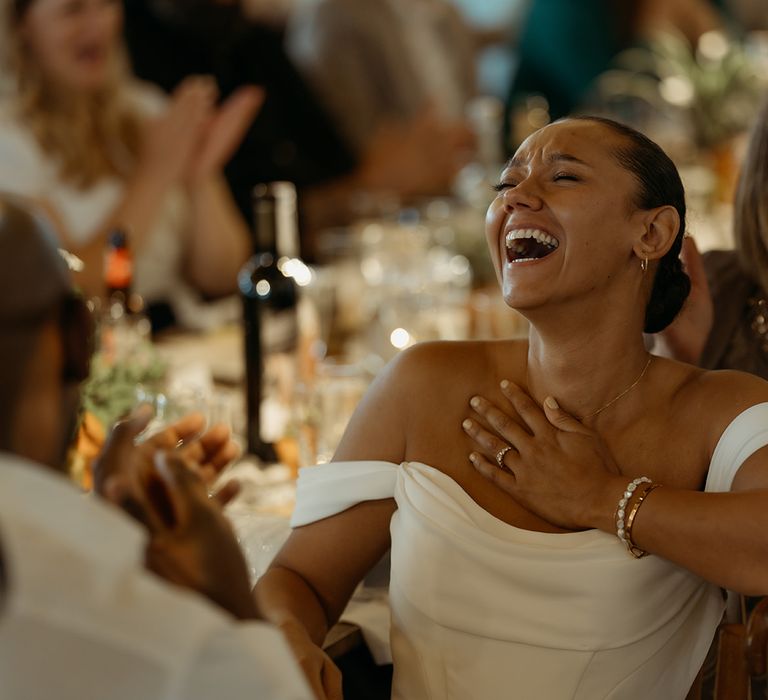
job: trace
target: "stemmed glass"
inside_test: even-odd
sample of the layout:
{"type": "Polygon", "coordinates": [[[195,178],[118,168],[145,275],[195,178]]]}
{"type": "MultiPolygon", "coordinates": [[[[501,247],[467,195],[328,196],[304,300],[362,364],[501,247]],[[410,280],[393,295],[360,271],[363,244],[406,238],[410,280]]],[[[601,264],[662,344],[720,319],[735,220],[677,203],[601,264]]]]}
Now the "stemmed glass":
{"type": "MultiPolygon", "coordinates": [[[[136,405],[149,404],[153,409],[154,414],[147,426],[135,439],[137,444],[145,441],[191,413],[201,414],[204,418],[199,432],[186,438],[186,442],[191,442],[201,436],[209,426],[210,403],[205,395],[199,388],[187,387],[174,389],[170,391],[162,391],[139,385],[135,392],[136,405]]],[[[180,447],[184,441],[180,440],[176,447],[180,447]]]]}

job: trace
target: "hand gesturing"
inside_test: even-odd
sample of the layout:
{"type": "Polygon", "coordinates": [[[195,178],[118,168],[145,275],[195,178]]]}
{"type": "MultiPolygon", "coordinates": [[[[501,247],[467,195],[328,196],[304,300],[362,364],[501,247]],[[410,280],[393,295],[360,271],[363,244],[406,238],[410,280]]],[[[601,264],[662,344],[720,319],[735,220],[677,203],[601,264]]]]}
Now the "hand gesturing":
{"type": "Polygon", "coordinates": [[[215,112],[208,122],[202,138],[188,171],[188,180],[193,181],[203,179],[220,171],[232,156],[253,120],[264,99],[264,91],[252,86],[245,86],[233,93],[215,112]]]}
{"type": "Polygon", "coordinates": [[[219,90],[211,77],[197,76],[188,78],[174,91],[167,109],[162,115],[150,120],[146,125],[139,165],[140,172],[166,185],[195,182],[218,173],[233,154],[251,123],[263,99],[263,91],[253,86],[241,87],[219,107],[215,106],[219,90]]]}
{"type": "Polygon", "coordinates": [[[114,428],[94,468],[94,479],[97,492],[141,522],[149,533],[146,558],[148,568],[169,581],[197,591],[238,617],[253,618],[256,614],[244,559],[231,527],[221,511],[221,505],[237,491],[227,484],[214,499],[209,497],[206,482],[211,483],[219,473],[238,453],[229,436],[229,431],[223,426],[214,427],[195,440],[205,422],[201,415],[191,413],[141,444],[135,445],[135,438],[146,426],[152,414],[148,407],[142,407],[114,428]],[[178,448],[178,443],[191,441],[178,448]]]}

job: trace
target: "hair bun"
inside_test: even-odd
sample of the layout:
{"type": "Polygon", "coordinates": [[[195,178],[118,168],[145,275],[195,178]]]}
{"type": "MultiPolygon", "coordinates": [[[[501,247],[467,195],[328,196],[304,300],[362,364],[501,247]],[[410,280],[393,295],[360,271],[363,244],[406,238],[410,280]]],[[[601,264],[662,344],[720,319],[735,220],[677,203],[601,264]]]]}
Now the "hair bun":
{"type": "Polygon", "coordinates": [[[690,279],[683,269],[681,261],[674,247],[662,258],[656,272],[652,289],[651,296],[646,309],[645,322],[645,333],[656,333],[666,328],[677,316],[689,294],[691,286],[690,279]]]}

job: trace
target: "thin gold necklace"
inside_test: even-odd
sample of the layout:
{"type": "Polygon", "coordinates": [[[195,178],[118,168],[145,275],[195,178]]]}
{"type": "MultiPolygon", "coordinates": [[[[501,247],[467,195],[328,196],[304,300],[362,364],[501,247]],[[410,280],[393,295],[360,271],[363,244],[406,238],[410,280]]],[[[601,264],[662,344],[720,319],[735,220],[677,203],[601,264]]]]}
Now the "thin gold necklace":
{"type": "Polygon", "coordinates": [[[620,393],[598,409],[584,416],[580,420],[582,421],[594,417],[609,407],[627,394],[642,380],[648,369],[651,363],[653,356],[649,354],[648,359],[643,369],[637,378],[626,388],[620,393]]]}

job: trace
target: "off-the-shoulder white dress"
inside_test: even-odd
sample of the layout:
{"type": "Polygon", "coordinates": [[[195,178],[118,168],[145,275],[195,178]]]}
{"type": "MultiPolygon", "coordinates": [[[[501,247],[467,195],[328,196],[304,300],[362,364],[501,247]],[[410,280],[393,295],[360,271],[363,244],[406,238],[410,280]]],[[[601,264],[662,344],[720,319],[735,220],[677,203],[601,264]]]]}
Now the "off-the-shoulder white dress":
{"type": "MultiPolygon", "coordinates": [[[[301,470],[293,526],[300,526],[336,514],[362,501],[394,497],[398,507],[391,521],[392,540],[390,598],[392,616],[391,641],[394,669],[392,700],[683,700],[705,656],[724,607],[720,589],[659,556],[634,559],[615,536],[594,530],[562,534],[539,533],[507,525],[481,508],[448,476],[427,464],[363,461],[336,463],[301,470]]],[[[721,437],[711,461],[706,491],[726,491],[741,463],[768,441],[768,402],[751,407],[735,419],[721,437]]]]}

